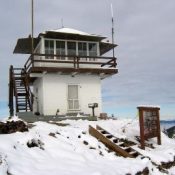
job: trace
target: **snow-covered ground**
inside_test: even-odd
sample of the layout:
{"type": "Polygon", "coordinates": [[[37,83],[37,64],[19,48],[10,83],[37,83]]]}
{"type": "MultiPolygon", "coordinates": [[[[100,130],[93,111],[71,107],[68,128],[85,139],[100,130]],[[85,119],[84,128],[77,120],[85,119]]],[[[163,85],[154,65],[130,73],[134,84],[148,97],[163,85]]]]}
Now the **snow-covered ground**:
{"type": "MultiPolygon", "coordinates": [[[[97,124],[110,132],[114,135],[121,138],[126,138],[137,143],[135,136],[139,136],[139,128],[137,120],[132,120],[125,119],[121,120],[91,121],[81,121],[83,120],[76,121],[66,120],[60,123],[70,124],[66,126],[59,126],[55,124],[50,124],[43,122],[36,122],[32,128],[27,132],[23,133],[19,132],[11,134],[0,134],[0,175],[7,175],[7,173],[14,175],[116,175],[135,174],[140,171],[143,171],[144,168],[148,167],[151,175],[159,175],[163,174],[151,163],[161,164],[161,162],[168,162],[174,160],[175,152],[175,140],[170,139],[162,133],[162,145],[158,146],[155,139],[151,139],[149,143],[153,143],[155,149],[147,148],[144,150],[139,149],[137,145],[133,147],[143,154],[151,158],[151,160],[140,156],[135,159],[133,158],[125,158],[117,156],[112,152],[108,152],[108,149],[103,144],[93,137],[89,135],[88,130],[89,125],[96,126],[97,124]],[[28,145],[33,142],[39,145],[39,147],[33,147],[29,148],[28,145]]],[[[171,167],[168,174],[175,175],[175,168],[171,167]]]]}

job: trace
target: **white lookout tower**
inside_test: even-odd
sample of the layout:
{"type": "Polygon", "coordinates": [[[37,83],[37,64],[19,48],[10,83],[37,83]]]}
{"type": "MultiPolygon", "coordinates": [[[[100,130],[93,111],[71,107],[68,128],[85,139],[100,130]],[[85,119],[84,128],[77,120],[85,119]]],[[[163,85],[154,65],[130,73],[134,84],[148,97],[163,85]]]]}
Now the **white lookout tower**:
{"type": "Polygon", "coordinates": [[[103,56],[106,53],[115,47],[116,45],[108,42],[104,42],[105,37],[86,33],[77,30],[66,28],[62,28],[57,30],[51,30],[41,33],[37,37],[33,39],[34,52],[31,52],[32,42],[31,37],[18,39],[14,52],[15,53],[26,54],[30,54],[30,55],[23,68],[16,68],[10,67],[9,96],[9,103],[10,115],[13,115],[15,110],[19,114],[31,112],[37,116],[41,116],[45,117],[50,116],[63,116],[80,114],[85,116],[89,116],[92,114],[92,110],[89,105],[93,105],[94,103],[98,106],[95,110],[95,115],[99,116],[102,111],[101,86],[101,80],[112,75],[117,73],[118,71],[116,67],[116,58],[103,56]]]}

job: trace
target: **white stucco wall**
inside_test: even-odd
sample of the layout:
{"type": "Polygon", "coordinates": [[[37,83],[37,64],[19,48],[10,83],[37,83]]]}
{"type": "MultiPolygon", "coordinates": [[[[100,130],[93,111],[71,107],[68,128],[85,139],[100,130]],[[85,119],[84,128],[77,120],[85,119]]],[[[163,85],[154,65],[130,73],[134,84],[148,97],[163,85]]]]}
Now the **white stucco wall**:
{"type": "Polygon", "coordinates": [[[80,75],[76,75],[73,77],[70,75],[48,74],[45,74],[41,79],[43,80],[37,81],[33,85],[41,88],[41,92],[39,94],[44,97],[39,97],[39,105],[40,113],[46,115],[55,115],[58,108],[60,111],[59,115],[60,114],[65,114],[69,112],[76,112],[74,111],[68,111],[68,103],[67,99],[68,91],[68,85],[78,85],[79,97],[80,111],[75,111],[78,112],[83,112],[86,114],[92,114],[92,109],[88,108],[88,104],[91,103],[98,103],[99,107],[95,109],[95,114],[98,115],[101,113],[101,82],[100,77],[96,75],[84,75],[86,74],[80,75]],[[40,101],[43,100],[44,102],[40,101]]]}

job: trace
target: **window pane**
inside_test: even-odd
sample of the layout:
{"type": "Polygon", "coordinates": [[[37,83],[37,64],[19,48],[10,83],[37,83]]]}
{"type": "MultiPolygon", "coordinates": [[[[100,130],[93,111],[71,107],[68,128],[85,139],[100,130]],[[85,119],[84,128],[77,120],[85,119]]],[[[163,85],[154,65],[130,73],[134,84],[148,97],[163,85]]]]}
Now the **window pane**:
{"type": "MultiPolygon", "coordinates": [[[[54,41],[52,40],[45,40],[45,54],[50,54],[54,55],[54,41]]],[[[48,56],[47,56],[44,58],[49,59],[54,59],[53,55],[52,57],[48,56]]]]}
{"type": "Polygon", "coordinates": [[[78,85],[68,85],[68,99],[78,99],[78,85]]]}
{"type": "Polygon", "coordinates": [[[69,109],[73,109],[73,100],[68,100],[68,107],[69,109]]]}
{"type": "MultiPolygon", "coordinates": [[[[59,55],[65,55],[65,42],[63,41],[56,41],[56,54],[59,55]]],[[[65,57],[57,57],[57,59],[65,60],[65,57]]]]}
{"type": "Polygon", "coordinates": [[[74,109],[79,109],[79,101],[78,100],[74,100],[74,109]]]}
{"type": "MultiPolygon", "coordinates": [[[[76,43],[74,42],[67,42],[68,55],[72,56],[76,55],[76,43]]],[[[69,60],[73,60],[73,58],[68,57],[69,60]]]]}
{"type": "Polygon", "coordinates": [[[89,56],[97,56],[97,44],[95,43],[89,43],[89,56]]]}
{"type": "Polygon", "coordinates": [[[78,45],[78,55],[81,56],[87,56],[87,44],[82,42],[79,42],[78,45]]]}

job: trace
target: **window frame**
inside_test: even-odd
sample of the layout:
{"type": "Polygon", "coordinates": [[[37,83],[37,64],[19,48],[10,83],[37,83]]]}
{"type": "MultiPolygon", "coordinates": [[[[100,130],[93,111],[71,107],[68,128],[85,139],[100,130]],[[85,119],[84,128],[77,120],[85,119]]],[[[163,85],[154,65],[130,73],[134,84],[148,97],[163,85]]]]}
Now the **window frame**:
{"type": "MultiPolygon", "coordinates": [[[[98,53],[100,53],[99,42],[92,41],[88,41],[72,40],[59,39],[47,38],[43,38],[43,49],[42,49],[45,55],[45,42],[46,40],[53,41],[54,43],[54,55],[56,55],[56,42],[59,41],[63,41],[65,42],[65,58],[64,60],[68,61],[69,59],[69,57],[66,57],[68,54],[68,42],[75,42],[76,44],[76,55],[74,56],[80,56],[81,59],[81,55],[77,54],[79,53],[78,46],[79,43],[86,43],[87,55],[85,56],[89,56],[90,55],[89,52],[89,44],[93,43],[96,44],[97,48],[97,56],[96,54],[97,58],[100,54],[98,53]]],[[[92,58],[87,58],[86,61],[96,61],[96,59],[92,58]]],[[[54,56],[52,59],[49,60],[58,60],[57,57],[54,56]]],[[[49,58],[44,57],[44,59],[48,60],[49,58]]],[[[64,59],[59,59],[62,60],[64,59]]]]}
{"type": "Polygon", "coordinates": [[[80,105],[79,90],[79,84],[67,84],[67,107],[68,111],[80,111],[80,105]],[[69,86],[77,86],[77,97],[79,98],[73,98],[75,99],[71,98],[69,100],[69,86]],[[69,101],[72,101],[73,103],[73,108],[69,108],[69,101]],[[75,101],[78,101],[78,108],[74,108],[75,104],[75,101]]]}
{"type": "MultiPolygon", "coordinates": [[[[49,40],[44,40],[44,51],[46,55],[46,41],[48,41],[50,43],[52,41],[53,41],[53,53],[55,56],[55,44],[54,40],[49,40]]],[[[47,60],[54,60],[54,57],[52,57],[48,56],[47,58],[47,56],[43,57],[47,60]]],[[[49,43],[49,49],[48,50],[51,48],[49,43]]],[[[50,54],[49,52],[48,54],[50,54]]]]}

